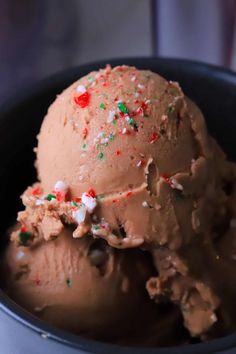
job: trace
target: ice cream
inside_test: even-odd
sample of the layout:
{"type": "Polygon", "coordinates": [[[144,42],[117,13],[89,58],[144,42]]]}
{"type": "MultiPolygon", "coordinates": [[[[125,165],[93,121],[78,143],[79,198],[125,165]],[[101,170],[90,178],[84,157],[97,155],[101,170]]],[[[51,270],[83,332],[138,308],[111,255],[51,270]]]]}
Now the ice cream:
{"type": "MultiPolygon", "coordinates": [[[[155,306],[145,290],[145,284],[150,276],[156,274],[150,255],[137,249],[125,250],[121,252],[109,246],[101,239],[94,240],[89,236],[79,239],[73,239],[71,228],[65,228],[58,238],[52,241],[41,241],[29,247],[17,246],[13,243],[9,246],[5,255],[5,267],[4,271],[7,276],[5,285],[8,295],[23,307],[49,323],[72,332],[92,338],[119,343],[134,344],[141,342],[150,345],[168,344],[170,334],[177,333],[180,320],[180,314],[177,308],[166,309],[160,306],[155,306]]],[[[173,338],[173,342],[178,340],[173,338]]]]}
{"type": "MultiPolygon", "coordinates": [[[[233,237],[232,226],[236,217],[234,188],[236,172],[235,165],[227,161],[217,143],[208,135],[203,115],[199,109],[182,91],[178,83],[168,81],[154,73],[126,66],[112,68],[108,65],[105,69],[91,73],[77,81],[59,95],[49,109],[39,132],[36,164],[39,181],[24,192],[22,199],[25,208],[18,216],[18,222],[22,225],[10,236],[17,246],[9,246],[5,261],[12,275],[6,287],[16,300],[31,311],[42,307],[46,298],[51,305],[38,312],[44,319],[58,326],[102,340],[110,340],[118,343],[123,334],[115,333],[113,323],[125,323],[129,328],[130,322],[125,318],[141,318],[149,335],[139,335],[138,327],[124,339],[124,343],[137,342],[153,345],[161,344],[157,332],[161,333],[160,323],[166,323],[163,318],[179,324],[183,323],[191,336],[203,339],[234,331],[236,323],[228,300],[236,295],[229,278],[223,287],[218,280],[218,275],[234,265],[231,255],[223,255],[224,243],[231,244],[233,237]],[[102,242],[106,256],[105,273],[101,276],[97,267],[91,266],[89,248],[96,242],[102,242]],[[49,271],[40,293],[33,287],[31,275],[34,267],[44,269],[44,264],[49,264],[49,271]],[[19,266],[17,258],[17,247],[21,250],[27,249],[30,260],[27,266],[30,272],[16,280],[15,275],[19,266]],[[73,289],[68,293],[65,282],[67,272],[72,274],[73,289]],[[84,273],[80,283],[74,280],[81,268],[84,273]],[[167,305],[172,309],[170,316],[160,310],[167,305]],[[71,314],[79,314],[64,317],[64,305],[71,314]],[[123,284],[130,284],[123,295],[123,284]],[[64,268],[60,275],[56,272],[63,264],[64,268]],[[108,294],[109,301],[104,304],[104,299],[108,294]],[[88,296],[93,286],[93,297],[88,296]],[[228,286],[228,297],[223,293],[228,286]],[[63,307],[58,301],[64,299],[63,307]],[[180,310],[182,314],[182,320],[178,315],[180,310]],[[51,287],[58,282],[62,285],[51,287]],[[109,273],[111,263],[113,272],[109,273]]],[[[175,326],[170,325],[163,336],[170,341],[175,335],[172,330],[175,326]]]]}

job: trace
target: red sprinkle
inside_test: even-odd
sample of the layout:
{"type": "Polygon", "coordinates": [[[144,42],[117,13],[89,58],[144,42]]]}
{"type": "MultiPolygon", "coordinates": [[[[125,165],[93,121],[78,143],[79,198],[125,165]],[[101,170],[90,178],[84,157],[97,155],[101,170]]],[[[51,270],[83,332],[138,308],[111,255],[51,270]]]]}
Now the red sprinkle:
{"type": "Polygon", "coordinates": [[[85,92],[79,96],[75,96],[74,98],[74,102],[82,108],[83,108],[87,107],[89,103],[90,97],[89,93],[87,91],[85,92]]]}
{"type": "Polygon", "coordinates": [[[133,195],[133,192],[129,191],[126,195],[126,197],[129,197],[133,195]]]}
{"type": "Polygon", "coordinates": [[[115,156],[120,156],[121,155],[121,151],[120,150],[116,150],[115,154],[117,155],[115,156]]]}
{"type": "Polygon", "coordinates": [[[53,193],[57,194],[56,195],[57,202],[58,201],[60,202],[63,201],[63,194],[59,191],[53,193]]]}
{"type": "Polygon", "coordinates": [[[95,190],[92,188],[90,188],[87,193],[87,194],[93,198],[95,198],[96,194],[95,190]]]}
{"type": "Polygon", "coordinates": [[[116,203],[117,201],[117,199],[113,199],[112,202],[112,203],[116,203]]]}
{"type": "Polygon", "coordinates": [[[88,128],[86,127],[84,128],[82,134],[83,132],[83,137],[85,140],[88,134],[88,128]]]}
{"type": "Polygon", "coordinates": [[[151,144],[157,141],[159,137],[157,133],[158,132],[153,132],[151,135],[150,139],[149,140],[150,145],[151,144]]]}
{"type": "Polygon", "coordinates": [[[75,202],[77,203],[81,202],[81,198],[80,197],[76,197],[78,198],[75,198],[75,202]]]}
{"type": "Polygon", "coordinates": [[[33,196],[40,195],[42,192],[40,187],[38,187],[40,186],[36,187],[33,189],[32,194],[33,196]]]}
{"type": "Polygon", "coordinates": [[[21,232],[27,232],[27,229],[25,225],[21,225],[21,230],[20,228],[21,232]]]}

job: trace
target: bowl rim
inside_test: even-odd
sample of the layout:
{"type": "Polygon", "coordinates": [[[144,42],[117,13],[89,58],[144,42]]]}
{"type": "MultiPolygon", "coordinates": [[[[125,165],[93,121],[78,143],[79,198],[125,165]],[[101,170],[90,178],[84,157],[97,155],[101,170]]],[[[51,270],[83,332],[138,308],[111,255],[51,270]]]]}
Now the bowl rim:
{"type": "MultiPolygon", "coordinates": [[[[236,335],[234,334],[202,343],[190,344],[183,346],[146,348],[144,347],[132,347],[120,346],[92,340],[84,338],[78,335],[75,335],[50,325],[31,314],[18,305],[12,300],[0,288],[0,310],[10,317],[46,339],[47,338],[67,346],[82,350],[89,353],[104,354],[109,352],[123,354],[137,353],[142,354],[166,354],[170,352],[174,354],[201,353],[214,353],[224,349],[229,349],[236,346],[236,335]]],[[[217,80],[231,84],[236,86],[236,73],[231,70],[218,66],[190,60],[175,58],[143,57],[128,57],[126,58],[110,59],[91,62],[90,63],[77,66],[64,70],[32,84],[26,86],[25,90],[12,92],[11,96],[4,100],[0,106],[0,121],[12,108],[16,108],[23,103],[27,103],[29,99],[55,87],[64,84],[62,83],[69,80],[74,81],[77,73],[82,73],[84,74],[102,67],[109,63],[113,66],[125,64],[126,65],[133,65],[138,67],[143,64],[147,67],[155,61],[161,66],[167,68],[180,67],[187,72],[195,73],[201,76],[214,78],[217,80]]]]}

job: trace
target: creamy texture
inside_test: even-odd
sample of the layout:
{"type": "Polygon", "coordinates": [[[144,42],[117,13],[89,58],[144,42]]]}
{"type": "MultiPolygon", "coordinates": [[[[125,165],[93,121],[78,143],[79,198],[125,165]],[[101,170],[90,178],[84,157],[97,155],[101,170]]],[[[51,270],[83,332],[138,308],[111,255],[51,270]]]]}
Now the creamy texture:
{"type": "Polygon", "coordinates": [[[90,237],[85,237],[81,239],[73,239],[69,228],[65,228],[56,240],[46,242],[42,241],[27,247],[21,246],[17,247],[12,243],[5,254],[4,271],[7,275],[5,286],[9,295],[19,304],[47,322],[59,327],[91,338],[128,344],[145,343],[145,345],[152,345],[167,344],[171,333],[178,332],[180,317],[178,310],[173,308],[163,311],[162,307],[155,306],[149,298],[145,288],[145,283],[150,276],[156,273],[150,255],[137,249],[120,251],[110,247],[102,240],[94,240],[90,237]]]}
{"type": "Polygon", "coordinates": [[[108,67],[98,72],[93,72],[77,81],[59,95],[49,109],[39,133],[36,165],[40,181],[24,192],[22,199],[25,209],[18,214],[18,221],[21,225],[11,234],[11,238],[18,247],[12,245],[8,248],[5,261],[11,275],[5,287],[16,300],[31,311],[39,308],[38,315],[53,324],[97,339],[126,344],[161,345],[178,336],[180,343],[183,337],[176,329],[184,325],[191,337],[203,340],[231,332],[236,326],[235,315],[232,306],[236,291],[232,281],[236,250],[234,241],[236,226],[236,166],[227,161],[223,152],[214,140],[208,135],[203,115],[196,105],[184,95],[179,85],[151,72],[125,66],[113,68],[108,67]],[[16,277],[21,266],[17,258],[18,251],[28,253],[27,272],[16,277]],[[46,280],[40,292],[32,284],[32,276],[37,268],[46,280]],[[91,265],[90,248],[99,241],[103,246],[102,252],[95,247],[95,259],[102,259],[102,266],[91,265]],[[71,277],[73,286],[66,287],[65,281],[67,272],[71,277]],[[130,323],[137,324],[130,331],[130,323]],[[226,279],[219,283],[219,276],[226,279]],[[146,323],[140,330],[140,323],[146,323]]]}

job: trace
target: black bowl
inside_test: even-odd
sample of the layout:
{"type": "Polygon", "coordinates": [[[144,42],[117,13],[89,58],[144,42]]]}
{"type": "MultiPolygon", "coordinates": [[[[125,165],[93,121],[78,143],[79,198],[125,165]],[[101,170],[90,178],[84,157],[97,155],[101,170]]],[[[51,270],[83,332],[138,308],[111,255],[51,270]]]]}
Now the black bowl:
{"type": "MultiPolygon", "coordinates": [[[[28,90],[24,89],[3,105],[0,109],[0,181],[3,187],[0,196],[2,221],[0,225],[0,229],[3,236],[5,229],[15,220],[16,214],[20,207],[19,196],[27,185],[31,184],[36,178],[33,162],[35,157],[32,150],[36,143],[36,135],[39,131],[40,125],[49,105],[55,98],[58,93],[78,78],[91,71],[105,66],[108,61],[95,63],[74,68],[43,81],[28,90]]],[[[236,335],[230,336],[200,344],[187,345],[183,347],[153,349],[120,347],[88,340],[54,328],[48,325],[26,312],[11,300],[0,289],[0,354],[47,354],[104,353],[125,354],[138,353],[142,354],[187,353],[236,353],[236,335]]],[[[183,60],[148,58],[109,60],[110,65],[126,64],[148,69],[159,73],[168,79],[179,81],[185,93],[199,105],[205,115],[210,133],[218,140],[230,159],[236,160],[235,138],[236,134],[236,75],[229,71],[216,67],[183,60]]]]}

